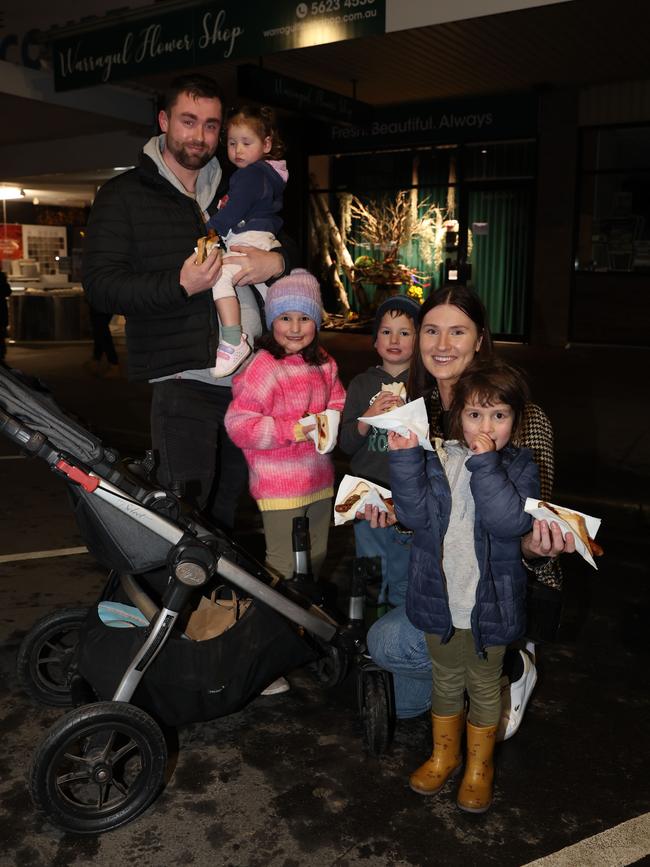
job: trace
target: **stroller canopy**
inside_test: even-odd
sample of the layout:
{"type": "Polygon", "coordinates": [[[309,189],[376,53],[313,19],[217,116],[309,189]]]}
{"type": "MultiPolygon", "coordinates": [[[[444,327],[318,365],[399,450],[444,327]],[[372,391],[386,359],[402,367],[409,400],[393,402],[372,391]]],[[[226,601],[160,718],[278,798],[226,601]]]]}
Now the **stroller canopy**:
{"type": "Polygon", "coordinates": [[[101,441],[68,417],[61,411],[39,380],[32,379],[31,384],[27,384],[27,378],[17,371],[12,372],[0,366],[0,408],[26,426],[39,431],[58,449],[75,455],[87,465],[93,467],[105,461],[112,464],[112,454],[107,455],[101,441]]]}

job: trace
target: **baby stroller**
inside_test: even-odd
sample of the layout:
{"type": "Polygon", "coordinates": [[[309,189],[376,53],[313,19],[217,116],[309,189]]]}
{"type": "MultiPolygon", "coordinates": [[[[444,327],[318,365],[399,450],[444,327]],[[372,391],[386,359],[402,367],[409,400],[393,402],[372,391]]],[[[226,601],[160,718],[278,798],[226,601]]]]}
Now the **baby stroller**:
{"type": "MultiPolygon", "coordinates": [[[[276,677],[290,669],[309,663],[325,687],[341,682],[353,657],[363,660],[363,638],[358,601],[351,600],[353,619],[341,624],[293,586],[302,582],[279,582],[220,531],[205,525],[173,494],[149,483],[141,467],[121,464],[118,454],[62,413],[47,393],[29,386],[19,376],[0,368],[0,431],[27,454],[44,459],[67,483],[77,523],[89,551],[111,573],[101,600],[131,603],[150,623],[118,630],[103,623],[96,607],[54,613],[31,629],[19,653],[19,667],[32,695],[57,706],[77,705],[55,724],[35,752],[29,785],[34,803],[54,824],[73,833],[94,834],[115,828],[137,817],[154,801],[164,786],[168,754],[163,728],[217,718],[238,711],[276,677]],[[224,633],[208,641],[188,641],[180,628],[196,599],[225,583],[236,600],[250,599],[246,612],[224,633]]],[[[390,741],[394,719],[389,678],[368,661],[360,669],[362,719],[370,720],[367,737],[372,752],[381,752],[390,741]]],[[[295,532],[297,572],[304,572],[305,553],[295,532]]]]}

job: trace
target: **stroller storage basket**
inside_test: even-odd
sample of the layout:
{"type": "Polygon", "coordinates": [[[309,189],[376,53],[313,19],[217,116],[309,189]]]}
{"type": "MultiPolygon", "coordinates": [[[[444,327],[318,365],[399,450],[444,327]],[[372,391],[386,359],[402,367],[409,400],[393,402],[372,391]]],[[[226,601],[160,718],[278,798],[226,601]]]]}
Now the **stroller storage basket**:
{"type": "MultiPolygon", "coordinates": [[[[264,687],[282,673],[316,659],[316,649],[299,636],[288,621],[262,604],[253,601],[240,619],[224,633],[212,639],[198,642],[175,636],[170,637],[161,653],[147,670],[131,701],[165,724],[172,726],[213,719],[238,711],[259,694],[264,687]]],[[[93,606],[80,636],[78,663],[79,672],[92,686],[100,699],[107,700],[112,697],[126,668],[142,645],[148,632],[145,628],[118,629],[103,624],[93,606]]]]}

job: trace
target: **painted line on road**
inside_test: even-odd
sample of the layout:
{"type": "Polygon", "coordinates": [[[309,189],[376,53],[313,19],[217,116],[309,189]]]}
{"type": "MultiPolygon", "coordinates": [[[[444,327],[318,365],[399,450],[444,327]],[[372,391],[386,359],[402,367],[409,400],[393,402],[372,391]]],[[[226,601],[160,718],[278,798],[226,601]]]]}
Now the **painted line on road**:
{"type": "Polygon", "coordinates": [[[76,547],[21,553],[14,554],[0,555],[0,563],[6,563],[36,559],[42,559],[82,554],[88,552],[87,546],[76,547]]]}
{"type": "Polygon", "coordinates": [[[524,865],[524,867],[575,867],[575,865],[589,865],[589,867],[622,867],[636,863],[650,854],[650,812],[629,820],[559,851],[524,865]]]}

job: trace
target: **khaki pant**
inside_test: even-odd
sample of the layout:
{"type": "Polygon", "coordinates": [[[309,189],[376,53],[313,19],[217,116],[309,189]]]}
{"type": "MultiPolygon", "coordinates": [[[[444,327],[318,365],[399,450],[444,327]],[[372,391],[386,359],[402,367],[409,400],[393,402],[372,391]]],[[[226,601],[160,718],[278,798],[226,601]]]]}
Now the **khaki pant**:
{"type": "Polygon", "coordinates": [[[292,576],[294,569],[292,542],[293,517],[307,517],[309,521],[312,573],[317,577],[325,559],[332,511],[332,497],[327,498],[295,509],[261,511],[266,545],[266,565],[282,576],[288,578],[292,576]]]}
{"type": "Polygon", "coordinates": [[[485,660],[477,655],[471,630],[456,629],[450,641],[443,645],[437,635],[425,635],[431,657],[433,682],[432,697],[432,711],[439,716],[452,716],[463,710],[465,688],[468,693],[470,706],[468,719],[474,726],[483,727],[495,725],[500,721],[501,709],[500,682],[505,646],[488,647],[485,660]]]}

